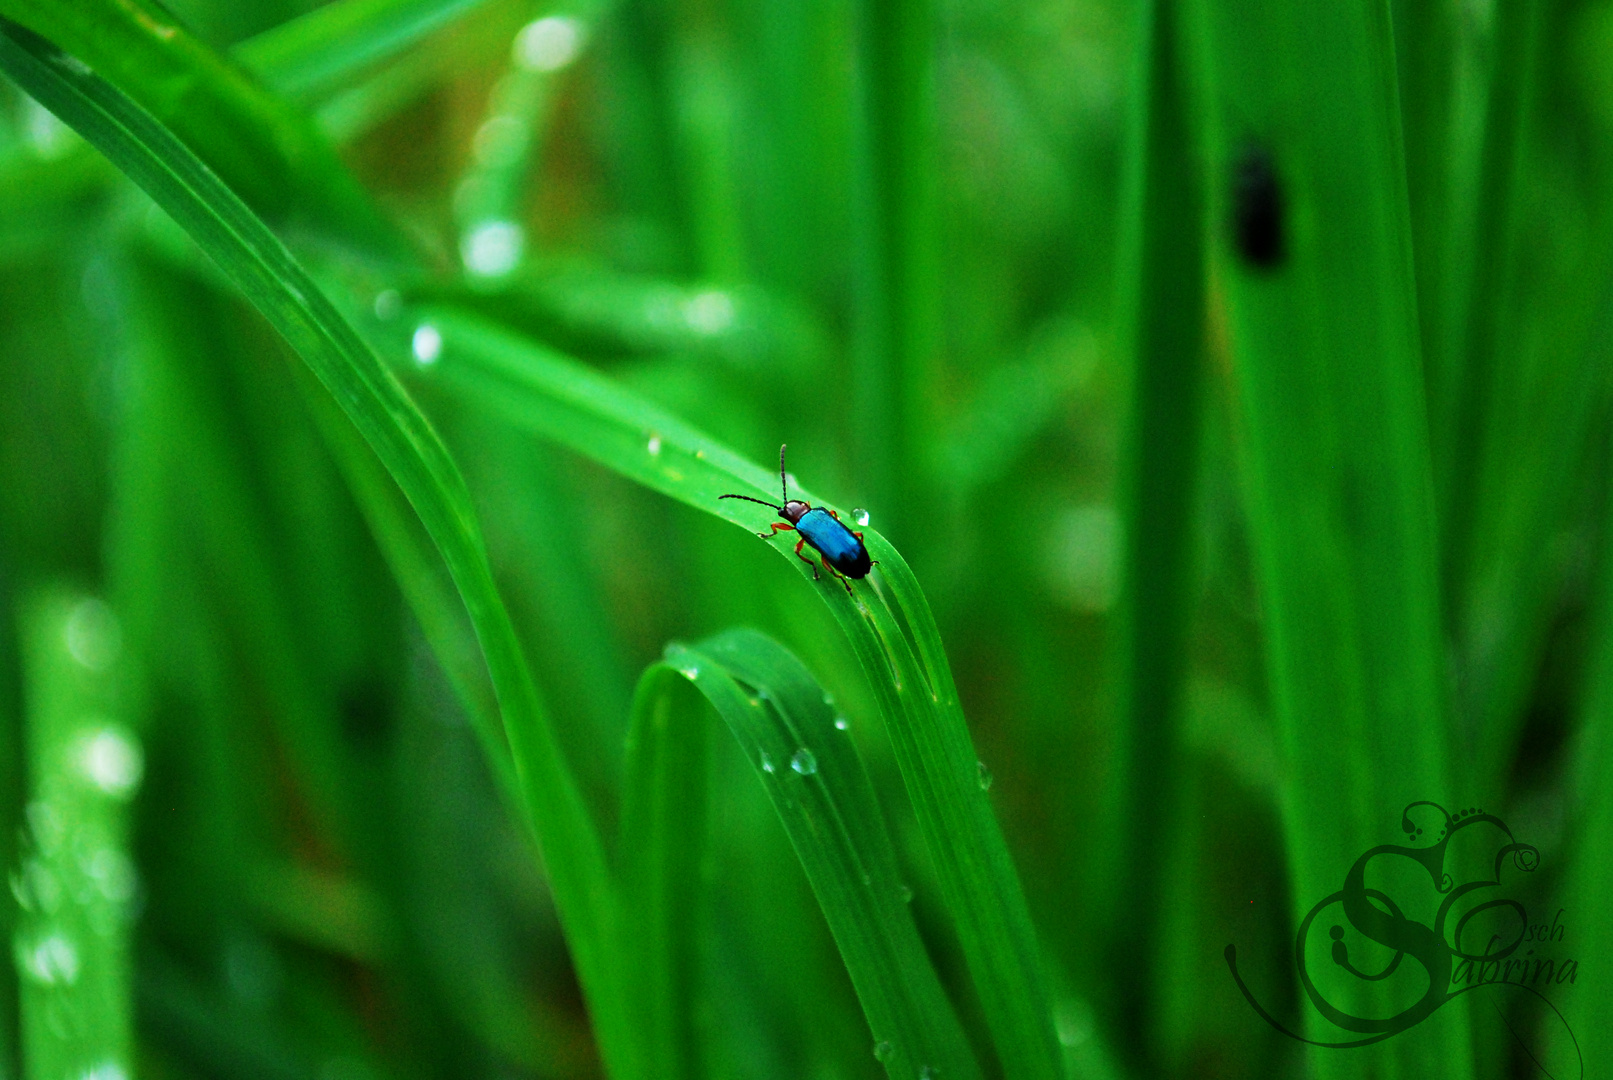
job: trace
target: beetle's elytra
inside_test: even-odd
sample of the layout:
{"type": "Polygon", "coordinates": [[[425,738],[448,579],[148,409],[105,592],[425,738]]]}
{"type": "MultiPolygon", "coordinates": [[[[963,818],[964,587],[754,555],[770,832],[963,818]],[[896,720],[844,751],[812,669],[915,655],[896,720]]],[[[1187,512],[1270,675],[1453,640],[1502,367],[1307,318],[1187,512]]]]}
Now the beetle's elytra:
{"type": "Polygon", "coordinates": [[[780,446],[781,505],[741,494],[723,494],[720,499],[741,499],[774,508],[785,523],[773,523],[768,531],[756,534],[766,540],[781,531],[798,531],[800,538],[795,546],[796,556],[812,567],[815,580],[819,577],[817,565],[801,551],[809,543],[819,555],[824,568],[843,581],[849,594],[851,588],[848,579],[862,579],[869,573],[873,564],[863,540],[863,534],[849,529],[833,510],[813,507],[804,501],[789,499],[784,465],[786,446],[780,446]]]}

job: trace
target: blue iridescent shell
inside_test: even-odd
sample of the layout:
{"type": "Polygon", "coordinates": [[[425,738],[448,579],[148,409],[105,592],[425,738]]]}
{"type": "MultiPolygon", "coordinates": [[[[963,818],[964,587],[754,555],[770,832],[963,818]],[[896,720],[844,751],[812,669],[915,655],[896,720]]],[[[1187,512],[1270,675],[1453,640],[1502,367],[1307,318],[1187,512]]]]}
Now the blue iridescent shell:
{"type": "Polygon", "coordinates": [[[868,574],[872,565],[866,546],[851,531],[848,527],[822,508],[812,508],[797,521],[796,528],[812,547],[819,551],[833,568],[848,577],[860,579],[868,574]]]}

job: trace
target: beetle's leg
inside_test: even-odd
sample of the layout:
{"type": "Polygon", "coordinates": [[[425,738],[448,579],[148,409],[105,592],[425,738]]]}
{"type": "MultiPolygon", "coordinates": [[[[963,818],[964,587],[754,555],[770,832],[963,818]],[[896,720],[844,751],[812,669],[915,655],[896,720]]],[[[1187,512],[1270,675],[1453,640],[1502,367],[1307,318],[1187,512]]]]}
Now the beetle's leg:
{"type": "Polygon", "coordinates": [[[849,579],[842,574],[827,563],[826,557],[821,556],[824,568],[830,572],[834,577],[838,578],[845,587],[849,595],[853,594],[849,579]]]}
{"type": "Polygon", "coordinates": [[[756,533],[761,538],[766,539],[770,539],[780,531],[794,531],[794,526],[787,523],[776,522],[772,523],[768,532],[756,533]]]}
{"type": "Polygon", "coordinates": [[[795,555],[813,569],[814,581],[819,579],[817,567],[810,558],[802,554],[802,548],[806,541],[805,537],[802,537],[795,546],[795,555]]]}
{"type": "Polygon", "coordinates": [[[864,537],[863,533],[859,531],[852,531],[852,535],[856,537],[860,541],[862,541],[864,537]]]}
{"type": "Polygon", "coordinates": [[[824,508],[828,510],[828,513],[838,521],[839,519],[838,512],[831,508],[824,508]]]}

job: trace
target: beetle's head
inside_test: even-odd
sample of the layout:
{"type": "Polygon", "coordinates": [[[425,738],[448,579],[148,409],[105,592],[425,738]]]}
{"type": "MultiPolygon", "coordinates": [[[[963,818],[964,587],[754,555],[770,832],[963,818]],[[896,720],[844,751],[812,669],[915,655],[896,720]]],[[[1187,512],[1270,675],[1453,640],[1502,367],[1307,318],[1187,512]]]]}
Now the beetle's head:
{"type": "Polygon", "coordinates": [[[810,504],[799,500],[787,500],[780,510],[779,516],[794,525],[811,509],[810,504]]]}

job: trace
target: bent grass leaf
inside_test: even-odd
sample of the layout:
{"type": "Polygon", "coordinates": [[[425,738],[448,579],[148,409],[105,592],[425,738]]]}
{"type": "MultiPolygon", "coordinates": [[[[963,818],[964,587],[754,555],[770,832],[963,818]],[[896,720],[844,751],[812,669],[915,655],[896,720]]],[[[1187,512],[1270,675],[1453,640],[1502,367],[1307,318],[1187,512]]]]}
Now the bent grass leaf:
{"type": "Polygon", "coordinates": [[[836,725],[836,713],[807,667],[775,641],[754,630],[735,629],[692,646],[669,645],[662,673],[676,673],[694,685],[720,714],[752,764],[784,826],[832,932],[873,1033],[878,1056],[891,1078],[930,1075],[976,1079],[982,1075],[918,934],[876,796],[848,732],[836,725]]]}
{"type": "Polygon", "coordinates": [[[566,766],[493,578],[465,483],[437,433],[280,241],[190,150],[152,116],[83,65],[26,29],[0,22],[0,67],[134,180],[199,244],[304,360],[391,474],[440,552],[475,627],[501,711],[527,813],[542,847],[552,888],[606,1060],[618,1077],[640,1075],[632,1055],[636,1042],[613,959],[613,897],[603,847],[566,766]]]}
{"type": "MultiPolygon", "coordinates": [[[[998,822],[979,783],[979,767],[935,622],[916,579],[902,558],[874,529],[864,533],[878,572],[849,591],[827,575],[814,586],[838,621],[877,695],[901,772],[919,820],[1003,1067],[1016,1078],[1062,1076],[1046,975],[1023,894],[998,822]]],[[[634,395],[606,376],[467,313],[444,305],[418,310],[411,326],[431,326],[442,346],[429,365],[415,367],[418,377],[442,382],[476,403],[665,495],[752,531],[759,527],[753,505],[718,497],[726,492],[776,499],[777,474],[747,462],[670,413],[634,395]]],[[[811,575],[787,544],[774,545],[799,573],[811,575]]],[[[792,478],[791,495],[823,506],[823,502],[792,478]]]]}

